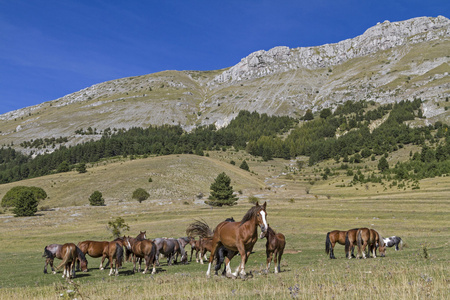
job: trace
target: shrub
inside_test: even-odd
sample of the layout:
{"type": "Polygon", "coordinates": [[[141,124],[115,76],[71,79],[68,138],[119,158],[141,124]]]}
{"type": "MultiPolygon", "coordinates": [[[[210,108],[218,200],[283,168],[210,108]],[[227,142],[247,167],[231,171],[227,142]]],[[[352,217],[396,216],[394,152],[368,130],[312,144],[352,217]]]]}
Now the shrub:
{"type": "Polygon", "coordinates": [[[84,163],[79,163],[76,168],[77,172],[81,173],[85,173],[87,172],[86,168],[86,164],[84,163]]]}
{"type": "Polygon", "coordinates": [[[133,193],[132,198],[135,199],[141,203],[142,201],[147,200],[150,195],[147,191],[142,188],[137,188],[133,193]]]}
{"type": "Polygon", "coordinates": [[[124,219],[120,217],[117,217],[116,220],[108,222],[107,229],[112,233],[113,237],[113,238],[117,238],[121,236],[123,231],[129,231],[130,227],[126,224],[124,219]]]}
{"type": "Polygon", "coordinates": [[[18,186],[11,188],[5,195],[2,199],[1,205],[4,207],[12,207],[16,206],[20,193],[24,191],[28,191],[32,192],[36,199],[38,203],[46,198],[47,198],[47,194],[46,193],[42,188],[33,186],[18,186]]]}
{"type": "Polygon", "coordinates": [[[15,215],[15,217],[28,216],[33,216],[37,211],[38,201],[34,195],[30,190],[24,190],[19,193],[19,194],[15,207],[13,211],[15,215]]]}
{"type": "Polygon", "coordinates": [[[256,204],[259,200],[256,196],[249,196],[248,198],[248,202],[252,204],[256,204]]]}
{"type": "Polygon", "coordinates": [[[101,206],[105,205],[105,203],[101,192],[97,191],[94,191],[89,198],[90,205],[95,206],[101,206]]]}
{"type": "Polygon", "coordinates": [[[240,166],[241,169],[248,171],[250,171],[249,168],[248,164],[247,164],[246,160],[243,160],[240,166]]]}

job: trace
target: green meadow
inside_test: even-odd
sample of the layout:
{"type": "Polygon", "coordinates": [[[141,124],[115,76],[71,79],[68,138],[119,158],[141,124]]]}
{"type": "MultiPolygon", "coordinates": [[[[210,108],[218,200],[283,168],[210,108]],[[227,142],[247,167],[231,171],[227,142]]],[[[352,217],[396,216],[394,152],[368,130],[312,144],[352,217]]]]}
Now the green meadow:
{"type": "MultiPolygon", "coordinates": [[[[446,299],[450,294],[449,242],[450,234],[450,177],[442,177],[420,180],[420,189],[413,189],[406,183],[403,188],[379,184],[347,186],[352,178],[340,173],[326,180],[320,179],[319,168],[333,167],[332,161],[292,172],[292,162],[279,159],[263,162],[243,152],[218,151],[209,153],[208,157],[192,155],[174,155],[131,160],[120,158],[91,165],[85,175],[74,172],[61,173],[0,186],[0,198],[13,186],[26,185],[43,187],[49,197],[41,202],[36,216],[15,218],[11,211],[3,208],[0,217],[0,299],[115,299],[119,298],[162,299],[339,299],[345,298],[394,299],[446,299]],[[232,215],[238,222],[252,205],[247,199],[251,196],[258,198],[261,203],[267,202],[268,222],[273,229],[284,234],[287,242],[281,265],[281,273],[274,274],[273,265],[265,275],[265,240],[258,240],[246,265],[247,279],[231,279],[219,276],[206,277],[207,264],[200,264],[193,261],[186,265],[167,266],[165,258],[155,274],[132,273],[132,263],[126,261],[118,276],[108,277],[109,269],[99,270],[100,258],[88,258],[90,272],[77,274],[76,278],[70,281],[63,279],[61,270],[56,275],[43,273],[44,264],[43,251],[45,246],[52,243],[77,243],[84,240],[111,240],[111,234],[107,229],[107,223],[121,216],[130,227],[127,235],[134,236],[145,229],[148,238],[184,236],[186,227],[196,219],[203,219],[212,227],[232,215]],[[383,236],[399,235],[405,243],[402,252],[388,247],[385,258],[345,259],[343,246],[336,244],[335,253],[337,259],[331,261],[325,252],[325,238],[327,232],[335,229],[346,230],[357,227],[375,228],[383,236]],[[209,185],[220,172],[225,172],[232,178],[232,184],[240,199],[234,207],[211,208],[203,203],[209,192],[209,185]],[[106,206],[90,207],[88,197],[95,190],[102,191],[106,206]],[[132,192],[140,186],[150,192],[150,198],[141,203],[131,198],[132,192]],[[241,170],[238,166],[243,159],[247,159],[251,172],[241,170]],[[232,159],[237,165],[229,164],[232,159]]],[[[237,267],[239,258],[235,257],[231,262],[232,269],[237,267]]],[[[185,248],[190,255],[190,245],[185,248]]]]}

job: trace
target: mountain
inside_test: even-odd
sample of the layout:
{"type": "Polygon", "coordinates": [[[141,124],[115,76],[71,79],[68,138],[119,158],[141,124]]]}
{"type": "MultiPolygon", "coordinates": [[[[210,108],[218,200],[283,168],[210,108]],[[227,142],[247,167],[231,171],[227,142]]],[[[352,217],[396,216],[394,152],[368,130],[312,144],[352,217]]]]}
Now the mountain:
{"type": "Polygon", "coordinates": [[[434,17],[421,17],[399,22],[384,21],[370,28],[362,35],[333,44],[300,48],[276,47],[267,51],[262,50],[252,53],[230,68],[211,71],[167,71],[146,75],[119,79],[98,84],[55,100],[0,115],[0,145],[11,145],[26,152],[32,150],[19,147],[21,142],[40,138],[67,137],[67,146],[101,137],[100,133],[107,128],[147,127],[152,124],[179,124],[188,131],[196,126],[214,124],[218,127],[226,126],[241,110],[255,111],[272,115],[302,116],[308,108],[315,112],[327,107],[332,108],[346,101],[372,100],[379,103],[387,103],[418,98],[423,100],[422,110],[428,122],[440,121],[450,123],[449,101],[450,91],[449,63],[450,53],[450,20],[442,16],[434,17]],[[93,130],[88,135],[84,134],[89,127],[93,130]]]}

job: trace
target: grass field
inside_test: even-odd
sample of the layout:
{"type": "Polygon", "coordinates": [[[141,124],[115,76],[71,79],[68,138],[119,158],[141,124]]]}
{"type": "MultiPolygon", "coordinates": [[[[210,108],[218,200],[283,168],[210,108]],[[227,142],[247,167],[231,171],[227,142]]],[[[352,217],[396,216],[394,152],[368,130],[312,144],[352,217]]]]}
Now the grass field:
{"type": "MultiPolygon", "coordinates": [[[[86,174],[70,172],[0,186],[0,198],[14,185],[32,185],[44,187],[50,197],[40,204],[49,208],[32,217],[16,218],[8,211],[0,215],[0,299],[114,299],[124,297],[134,299],[209,299],[214,298],[261,299],[341,299],[345,298],[396,299],[446,299],[450,296],[449,282],[450,177],[421,180],[419,190],[391,188],[386,189],[379,185],[336,188],[337,183],[348,180],[342,175],[326,181],[320,180],[311,185],[307,179],[316,175],[313,168],[307,168],[300,174],[288,173],[291,162],[280,160],[260,162],[241,152],[216,152],[207,157],[187,155],[148,158],[128,161],[107,162],[89,168],[86,174]],[[246,266],[246,271],[252,274],[246,279],[230,279],[214,276],[206,279],[206,266],[192,262],[187,265],[166,266],[165,259],[155,275],[137,273],[132,275],[132,263],[125,263],[118,277],[108,277],[109,270],[99,271],[100,259],[89,258],[89,273],[81,273],[71,282],[66,281],[58,274],[43,274],[44,261],[42,257],[44,246],[53,243],[77,242],[84,240],[110,240],[111,236],[105,225],[110,221],[122,216],[130,227],[129,235],[133,236],[146,229],[148,238],[184,236],[187,225],[195,219],[203,218],[212,227],[231,215],[239,221],[251,205],[246,198],[254,195],[267,203],[268,221],[273,229],[286,235],[287,245],[282,260],[281,273],[264,274],[265,260],[265,240],[258,240],[246,266]],[[344,247],[338,244],[335,249],[336,260],[330,260],[325,253],[325,237],[327,232],[335,229],[346,230],[355,227],[375,228],[383,236],[399,235],[406,245],[402,251],[387,250],[386,257],[361,260],[344,258],[344,247]],[[210,182],[223,170],[230,176],[235,190],[241,192],[238,206],[211,209],[195,196],[202,191],[207,196],[210,182]],[[106,201],[106,207],[90,207],[87,199],[94,189],[101,190],[106,201]],[[141,203],[131,199],[131,192],[138,187],[145,187],[152,195],[150,199],[141,203]],[[245,172],[237,167],[243,159],[247,159],[253,173],[245,172]],[[236,161],[236,166],[229,164],[230,159],[236,161]]],[[[233,269],[238,265],[236,257],[231,263],[233,269]]]]}

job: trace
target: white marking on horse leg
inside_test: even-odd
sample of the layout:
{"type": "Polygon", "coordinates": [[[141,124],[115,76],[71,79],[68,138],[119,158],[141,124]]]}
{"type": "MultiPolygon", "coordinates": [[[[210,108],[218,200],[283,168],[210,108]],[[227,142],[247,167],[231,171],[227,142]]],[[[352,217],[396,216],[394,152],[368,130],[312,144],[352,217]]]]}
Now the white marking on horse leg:
{"type": "Polygon", "coordinates": [[[231,277],[232,273],[230,265],[230,260],[227,265],[226,263],[226,271],[227,277],[231,277]]]}
{"type": "Polygon", "coordinates": [[[111,276],[113,272],[113,268],[111,267],[110,269],[109,276],[111,276]]]}
{"type": "Polygon", "coordinates": [[[101,270],[105,270],[104,269],[102,265],[102,263],[100,263],[99,269],[101,270]]]}
{"type": "Polygon", "coordinates": [[[271,262],[267,263],[266,270],[267,274],[269,271],[269,270],[271,263],[269,263],[271,262]]]}
{"type": "Polygon", "coordinates": [[[156,270],[155,267],[153,267],[151,275],[152,274],[156,274],[156,270]]]}
{"type": "Polygon", "coordinates": [[[275,263],[274,270],[275,268],[274,273],[276,273],[277,275],[278,271],[278,267],[275,263]]]}
{"type": "Polygon", "coordinates": [[[207,273],[206,271],[206,276],[208,276],[209,278],[210,274],[211,266],[211,261],[208,266],[207,273]]]}

